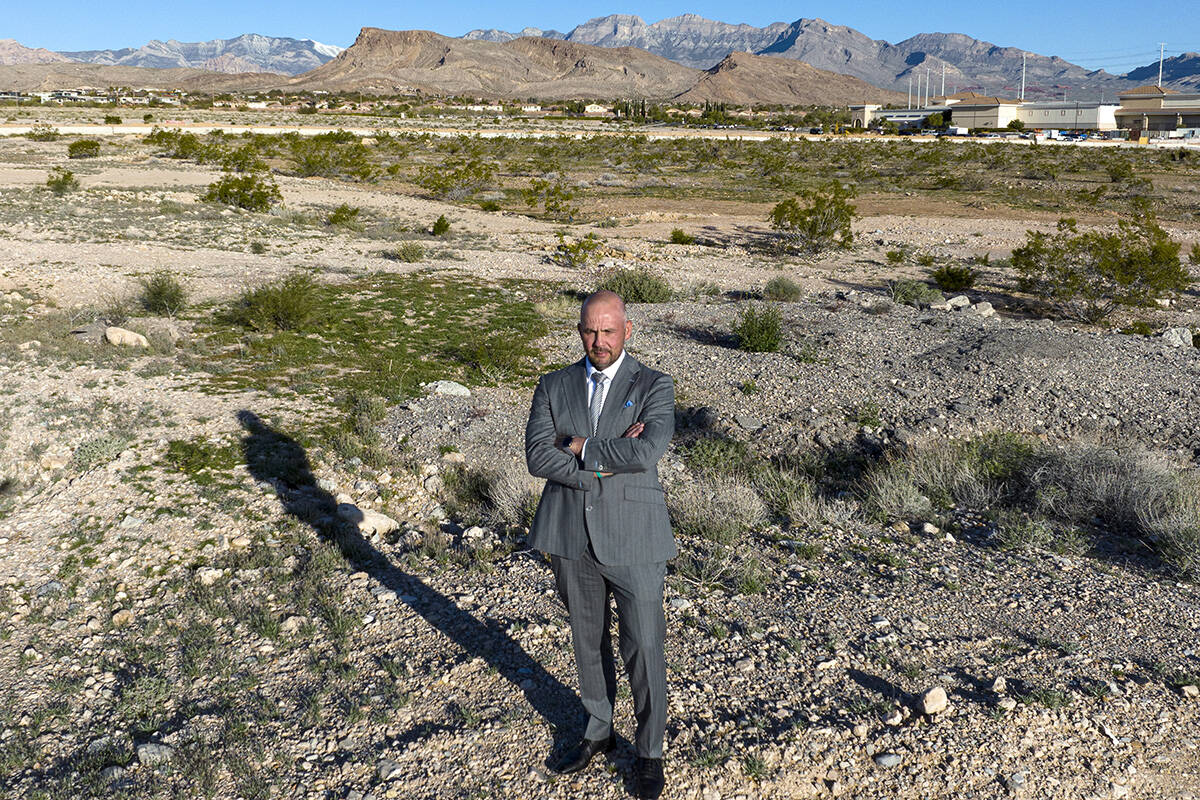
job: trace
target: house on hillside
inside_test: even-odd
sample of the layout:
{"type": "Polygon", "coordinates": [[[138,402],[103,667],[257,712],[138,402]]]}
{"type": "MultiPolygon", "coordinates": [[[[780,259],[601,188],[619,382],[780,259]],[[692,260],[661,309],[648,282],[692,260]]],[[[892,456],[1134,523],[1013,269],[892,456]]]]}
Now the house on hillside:
{"type": "Polygon", "coordinates": [[[596,103],[590,103],[585,106],[584,110],[584,114],[588,116],[607,116],[612,113],[609,107],[596,103]]]}

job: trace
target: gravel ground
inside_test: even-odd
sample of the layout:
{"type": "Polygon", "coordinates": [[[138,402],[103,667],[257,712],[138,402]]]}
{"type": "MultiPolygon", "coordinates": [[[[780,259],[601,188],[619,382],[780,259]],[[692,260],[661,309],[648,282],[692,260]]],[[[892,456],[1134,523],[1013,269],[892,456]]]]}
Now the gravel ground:
{"type": "MultiPolygon", "coordinates": [[[[523,548],[523,533],[447,515],[446,474],[457,462],[525,480],[520,445],[530,386],[472,386],[471,397],[426,395],[391,408],[379,429],[400,459],[386,468],[311,450],[289,437],[334,413],[297,395],[217,391],[161,355],[115,356],[105,350],[57,363],[23,341],[0,356],[0,788],[8,797],[167,796],[359,798],[624,798],[633,754],[630,698],[618,697],[619,749],[580,777],[556,777],[544,763],[581,731],[567,627],[545,560],[523,548]],[[220,469],[194,471],[170,441],[209,442],[220,469]],[[135,438],[94,441],[134,419],[135,438]]],[[[983,509],[957,509],[949,520],[910,519],[884,528],[851,515],[802,530],[760,524],[739,539],[740,554],[760,562],[763,590],[701,589],[676,570],[668,580],[668,798],[1060,798],[1200,798],[1200,700],[1186,693],[1199,672],[1200,591],[1172,578],[1135,543],[1112,543],[1084,556],[996,548],[983,509]]],[[[745,441],[756,453],[931,442],[993,430],[1156,448],[1193,470],[1200,445],[1197,351],[1104,330],[1024,319],[1004,291],[1011,278],[995,267],[969,300],[995,302],[1000,315],[884,306],[882,253],[900,243],[966,256],[1009,249],[1043,219],[876,216],[858,221],[865,242],[853,252],[786,267],[808,294],[781,307],[788,341],[782,353],[745,354],[731,345],[742,294],[781,274],[778,263],[751,249],[662,245],[666,230],[701,217],[685,207],[602,232],[613,247],[608,262],[655,265],[678,287],[714,280],[724,296],[634,308],[633,354],[676,377],[681,432],[662,469],[672,487],[693,480],[682,450],[701,424],[745,441]]],[[[208,171],[141,159],[88,165],[97,187],[64,210],[30,191],[21,171],[45,156],[39,145],[1,141],[0,332],[129,290],[148,269],[177,265],[199,300],[227,300],[245,284],[309,264],[331,282],[372,271],[415,269],[377,257],[390,240],[279,218],[213,212],[190,202],[208,171]]],[[[347,201],[414,226],[447,213],[456,233],[432,263],[487,280],[515,277],[579,284],[587,277],[544,261],[555,240],[553,226],[325,180],[281,180],[289,209],[311,213],[347,201]]],[[[570,305],[550,306],[552,332],[538,347],[548,365],[577,359],[570,305]]],[[[731,234],[761,224],[753,218],[704,217],[703,224],[731,234]]],[[[1196,326],[1193,296],[1158,317],[1196,326]]]]}

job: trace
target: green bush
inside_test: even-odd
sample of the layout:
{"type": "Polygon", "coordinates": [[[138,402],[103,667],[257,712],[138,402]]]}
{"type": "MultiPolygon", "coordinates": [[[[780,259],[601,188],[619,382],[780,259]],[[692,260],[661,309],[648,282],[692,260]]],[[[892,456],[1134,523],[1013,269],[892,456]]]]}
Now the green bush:
{"type": "Polygon", "coordinates": [[[217,159],[221,164],[223,169],[228,172],[248,173],[255,172],[264,172],[268,169],[268,165],[262,158],[257,148],[252,145],[246,145],[221,154],[217,159]]]}
{"type": "Polygon", "coordinates": [[[885,255],[888,263],[892,265],[898,265],[904,262],[907,257],[907,252],[902,248],[900,249],[887,251],[885,255]]]}
{"type": "Polygon", "coordinates": [[[916,259],[918,264],[925,267],[932,267],[936,260],[934,255],[930,253],[921,253],[916,259]]]}
{"type": "Polygon", "coordinates": [[[571,268],[582,268],[591,264],[599,255],[598,251],[603,243],[595,234],[591,233],[569,244],[564,235],[559,232],[558,237],[559,243],[550,259],[554,263],[571,268]]]}
{"type": "Polygon", "coordinates": [[[1189,263],[1195,266],[1200,266],[1200,243],[1194,243],[1190,249],[1188,257],[1189,263]]]}
{"type": "Polygon", "coordinates": [[[53,167],[50,172],[45,184],[48,189],[57,195],[62,195],[75,190],[79,188],[80,184],[73,172],[62,167],[53,167]]]}
{"type": "Polygon", "coordinates": [[[659,303],[671,301],[673,294],[671,288],[660,274],[646,267],[639,267],[631,269],[615,269],[607,273],[598,283],[596,290],[607,290],[617,293],[626,303],[659,303]]]}
{"type": "Polygon", "coordinates": [[[72,159],[92,158],[97,157],[100,153],[100,142],[96,140],[85,139],[72,142],[68,147],[68,157],[72,159]]]}
{"type": "Polygon", "coordinates": [[[695,237],[692,235],[679,228],[675,228],[671,232],[669,241],[673,244],[684,245],[691,245],[695,243],[695,237]]]}
{"type": "Polygon", "coordinates": [[[943,300],[941,293],[923,281],[911,279],[900,279],[889,283],[889,292],[894,302],[901,305],[910,305],[920,308],[943,300]]]}
{"type": "Polygon", "coordinates": [[[793,302],[799,299],[803,293],[801,287],[793,280],[785,276],[778,276],[771,279],[765,284],[762,294],[765,299],[776,301],[793,302]]]}
{"type": "Polygon", "coordinates": [[[525,202],[530,207],[543,206],[544,214],[549,218],[567,221],[572,220],[579,212],[579,208],[570,204],[576,193],[565,182],[561,177],[553,181],[540,178],[534,178],[527,189],[523,190],[525,202]]]}
{"type": "Polygon", "coordinates": [[[122,124],[122,117],[115,115],[105,115],[103,119],[104,124],[109,125],[118,125],[122,124]]]}
{"type": "Polygon", "coordinates": [[[739,349],[750,352],[775,352],[779,350],[783,340],[781,315],[779,309],[774,306],[765,306],[759,309],[749,305],[740,312],[739,319],[733,330],[739,349]]]}
{"type": "Polygon", "coordinates": [[[494,183],[496,178],[497,169],[494,163],[478,158],[452,158],[440,165],[427,165],[420,170],[417,180],[418,184],[435,196],[455,201],[466,199],[494,183]]]}
{"type": "Polygon", "coordinates": [[[817,189],[804,192],[797,197],[782,201],[773,208],[769,216],[772,228],[780,234],[787,248],[798,252],[816,254],[835,245],[844,248],[849,248],[853,241],[852,222],[856,215],[856,208],[849,201],[855,193],[836,181],[817,189]]]}
{"type": "Polygon", "coordinates": [[[400,244],[397,248],[385,250],[381,252],[381,256],[387,259],[407,263],[417,263],[423,260],[425,256],[425,249],[419,242],[408,241],[400,244]]]}
{"type": "Polygon", "coordinates": [[[1117,306],[1146,306],[1162,295],[1186,290],[1193,281],[1179,258],[1180,246],[1158,225],[1147,203],[1137,203],[1131,218],[1119,220],[1117,232],[1079,231],[1075,219],[1061,218],[1055,233],[1028,231],[1026,243],[1013,251],[1011,263],[1018,274],[1021,288],[1037,297],[1048,299],[1069,316],[1091,322],[1103,321],[1117,306]]]}
{"type": "Polygon", "coordinates": [[[355,225],[361,209],[357,207],[353,207],[348,204],[344,203],[333,209],[326,219],[326,224],[330,226],[343,227],[351,227],[355,225]]]}
{"type": "Polygon", "coordinates": [[[33,125],[30,131],[26,133],[26,137],[33,141],[44,142],[54,141],[60,138],[60,133],[57,128],[45,123],[38,123],[33,125]]]}
{"type": "Polygon", "coordinates": [[[234,323],[253,330],[264,332],[302,329],[312,319],[316,313],[318,285],[312,277],[305,273],[293,273],[278,283],[245,290],[232,305],[229,311],[229,318],[234,323]]]}
{"type": "Polygon", "coordinates": [[[155,127],[146,137],[144,141],[159,148],[162,155],[169,158],[194,160],[198,163],[204,163],[220,157],[225,152],[219,145],[206,143],[193,133],[176,130],[168,130],[155,127]]]}
{"type": "Polygon", "coordinates": [[[276,183],[270,177],[252,174],[227,174],[209,186],[204,194],[199,197],[202,202],[214,202],[236,207],[255,212],[267,212],[274,205],[282,201],[282,196],[276,183]]]}
{"type": "Polygon", "coordinates": [[[976,284],[978,277],[977,271],[967,265],[945,265],[932,271],[931,276],[941,290],[949,292],[961,291],[972,287],[976,284]]]}
{"type": "Polygon", "coordinates": [[[502,207],[498,201],[489,199],[480,202],[479,205],[480,209],[486,212],[493,212],[500,211],[502,207]]]}
{"type": "Polygon", "coordinates": [[[450,223],[444,215],[440,215],[434,223],[431,230],[434,236],[444,236],[450,231],[450,223]]]}
{"type": "Polygon", "coordinates": [[[346,131],[336,131],[309,137],[296,136],[289,139],[289,153],[297,175],[304,177],[314,176],[352,178],[363,180],[370,178],[374,172],[367,147],[363,145],[359,137],[346,131]]]}
{"type": "Polygon", "coordinates": [[[141,291],[138,301],[146,311],[165,316],[173,316],[181,312],[187,305],[187,293],[183,286],[173,274],[166,270],[160,270],[141,280],[141,291]]]}

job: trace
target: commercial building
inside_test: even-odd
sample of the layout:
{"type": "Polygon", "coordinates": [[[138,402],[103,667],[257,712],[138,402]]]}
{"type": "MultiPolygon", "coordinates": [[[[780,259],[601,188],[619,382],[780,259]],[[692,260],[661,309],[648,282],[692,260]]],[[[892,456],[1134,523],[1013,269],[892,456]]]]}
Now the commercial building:
{"type": "Polygon", "coordinates": [[[1144,86],[1119,94],[1121,104],[1115,113],[1117,124],[1121,129],[1130,129],[1137,135],[1153,132],[1170,132],[1182,128],[1200,127],[1200,94],[1192,93],[1186,94],[1156,86],[1144,86]]]}

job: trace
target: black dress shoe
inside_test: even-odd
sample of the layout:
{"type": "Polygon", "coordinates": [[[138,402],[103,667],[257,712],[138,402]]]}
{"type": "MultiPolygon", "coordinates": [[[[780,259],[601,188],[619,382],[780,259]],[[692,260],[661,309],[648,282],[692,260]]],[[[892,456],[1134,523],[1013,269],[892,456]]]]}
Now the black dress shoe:
{"type": "Polygon", "coordinates": [[[583,770],[595,755],[611,751],[615,746],[615,736],[611,734],[608,738],[603,740],[593,740],[585,738],[560,761],[555,767],[555,771],[561,774],[570,774],[583,770]]]}
{"type": "Polygon", "coordinates": [[[665,789],[665,778],[663,768],[663,762],[661,758],[650,758],[638,757],[635,772],[637,797],[646,800],[657,800],[665,789]]]}

